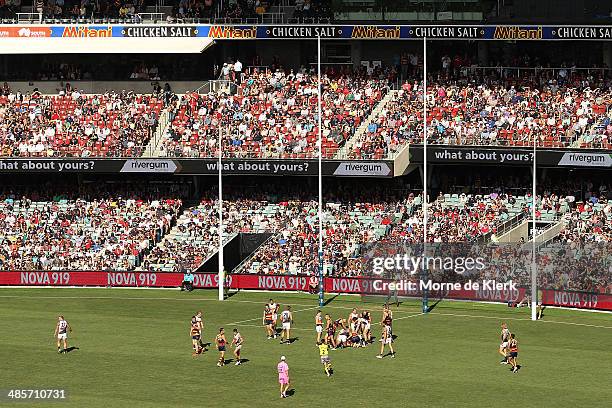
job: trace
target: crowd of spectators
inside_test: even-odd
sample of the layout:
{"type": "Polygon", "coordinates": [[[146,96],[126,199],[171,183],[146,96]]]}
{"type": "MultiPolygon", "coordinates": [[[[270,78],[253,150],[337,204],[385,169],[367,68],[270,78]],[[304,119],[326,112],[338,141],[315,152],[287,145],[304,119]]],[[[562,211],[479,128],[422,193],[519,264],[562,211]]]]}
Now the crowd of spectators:
{"type": "MultiPolygon", "coordinates": [[[[318,131],[317,116],[317,77],[305,70],[284,72],[280,70],[273,71],[260,71],[241,75],[242,82],[236,95],[231,95],[221,91],[202,95],[195,93],[184,95],[178,105],[171,113],[171,125],[167,130],[164,142],[164,153],[171,156],[212,157],[218,154],[218,130],[223,131],[223,153],[229,157],[265,158],[269,157],[288,158],[298,158],[313,157],[317,155],[316,143],[318,131]]],[[[324,156],[331,157],[354,133],[360,123],[380,101],[386,91],[387,81],[359,76],[326,76],[322,79],[324,91],[322,100],[323,148],[324,156]]],[[[235,71],[228,68],[227,75],[235,71]]]]}
{"type": "Polygon", "coordinates": [[[31,191],[22,195],[8,190],[0,193],[0,270],[131,270],[142,262],[145,253],[168,232],[181,204],[181,200],[176,198],[164,198],[160,194],[154,198],[144,192],[139,197],[137,185],[124,190],[115,185],[108,194],[100,194],[93,198],[86,194],[72,192],[47,194],[31,191]]]}
{"type": "MultiPolygon", "coordinates": [[[[179,96],[178,103],[172,98],[112,91],[96,95],[84,95],[74,89],[55,96],[42,95],[38,92],[24,94],[8,90],[0,100],[0,139],[3,156],[33,157],[69,156],[76,157],[111,156],[140,156],[155,130],[162,110],[169,109],[169,120],[160,147],[162,156],[181,157],[214,157],[218,155],[218,130],[223,132],[222,147],[225,157],[254,158],[308,158],[317,156],[318,123],[317,78],[312,70],[244,70],[239,60],[221,67],[221,77],[233,83],[206,94],[194,92],[179,96]]],[[[566,147],[612,149],[612,87],[592,88],[590,81],[578,88],[554,84],[536,88],[503,84],[477,84],[446,81],[428,85],[426,98],[428,107],[427,126],[428,143],[442,145],[531,146],[535,140],[540,147],[566,147]]],[[[398,89],[390,89],[398,72],[392,69],[364,69],[351,72],[329,69],[322,78],[322,113],[323,157],[332,158],[345,146],[346,157],[356,159],[380,159],[390,157],[409,143],[423,143],[423,87],[420,81],[405,80],[398,89]]],[[[159,68],[142,64],[133,69],[132,79],[156,80],[159,76],[159,68]]],[[[81,77],[82,73],[70,65],[65,65],[59,70],[66,79],[81,77]]]]}
{"type": "Polygon", "coordinates": [[[168,19],[169,23],[178,18],[179,20],[187,18],[196,19],[209,19],[213,17],[216,9],[217,1],[215,0],[175,0],[173,3],[172,14],[168,19]]]}
{"type": "Polygon", "coordinates": [[[0,156],[7,157],[127,157],[140,156],[157,126],[160,113],[164,105],[164,101],[156,96],[135,94],[131,92],[108,92],[97,95],[87,95],[75,90],[66,92],[62,91],[57,96],[46,96],[37,91],[28,94],[12,93],[0,97],[0,156]]]}
{"type": "MultiPolygon", "coordinates": [[[[546,87],[541,89],[518,88],[501,86],[434,84],[428,87],[427,95],[428,107],[428,144],[457,145],[531,146],[535,140],[539,147],[555,147],[612,148],[612,87],[603,89],[546,87]]],[[[374,145],[386,153],[397,151],[404,143],[423,143],[423,125],[422,86],[418,83],[405,82],[375,118],[368,125],[367,131],[354,149],[358,152],[364,146],[374,145]]]]}
{"type": "Polygon", "coordinates": [[[256,19],[260,21],[265,14],[274,14],[277,18],[276,22],[293,22],[316,21],[323,19],[330,20],[331,13],[329,0],[224,0],[221,4],[220,12],[215,17],[223,19],[226,21],[237,22],[252,21],[256,19]],[[293,8],[289,14],[285,11],[284,7],[293,8]]]}
{"type": "MultiPolygon", "coordinates": [[[[211,256],[217,252],[219,228],[218,205],[214,189],[207,192],[197,206],[181,207],[186,193],[174,183],[151,191],[145,186],[93,186],[81,192],[49,188],[1,191],[0,199],[0,269],[7,270],[140,270],[171,272],[195,271],[211,256]]],[[[324,274],[334,276],[360,276],[368,274],[368,261],[382,250],[386,257],[398,251],[418,251],[423,239],[423,193],[368,186],[369,194],[361,194],[349,189],[326,190],[322,223],[324,274]]],[[[257,186],[246,188],[230,187],[223,204],[224,241],[228,243],[237,233],[259,233],[268,237],[235,272],[258,274],[312,274],[318,272],[318,204],[314,196],[297,186],[275,191],[257,186]]],[[[432,248],[443,255],[463,253],[483,257],[491,267],[479,272],[478,278],[512,279],[524,285],[530,285],[531,244],[503,244],[491,239],[500,224],[512,218],[530,214],[533,201],[529,195],[517,196],[507,193],[484,194],[441,194],[427,206],[428,220],[427,238],[432,248]]],[[[561,233],[538,249],[539,279],[542,287],[612,292],[609,272],[612,264],[608,249],[612,237],[611,206],[604,195],[590,194],[588,199],[546,193],[536,196],[538,220],[546,220],[544,214],[553,210],[555,217],[548,219],[549,225],[562,224],[561,233]]],[[[436,278],[460,279],[456,276],[436,276],[446,271],[430,271],[436,278]]],[[[474,278],[471,271],[460,278],[474,278]]]]}
{"type": "Polygon", "coordinates": [[[146,4],[146,0],[120,0],[116,1],[106,0],[34,0],[33,7],[33,11],[42,14],[44,18],[55,19],[65,18],[78,19],[103,18],[109,18],[132,19],[140,12],[145,10],[146,4]]]}

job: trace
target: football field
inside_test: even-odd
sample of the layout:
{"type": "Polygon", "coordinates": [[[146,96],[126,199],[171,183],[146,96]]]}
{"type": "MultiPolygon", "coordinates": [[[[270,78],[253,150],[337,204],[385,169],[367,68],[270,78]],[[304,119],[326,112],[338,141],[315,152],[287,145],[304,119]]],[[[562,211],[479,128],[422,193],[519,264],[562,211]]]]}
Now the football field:
{"type": "MultiPolygon", "coordinates": [[[[316,296],[301,294],[240,292],[223,302],[216,301],[216,291],[196,290],[190,294],[175,290],[92,289],[40,289],[0,288],[0,389],[65,389],[67,400],[58,403],[32,402],[9,403],[4,396],[0,406],[128,407],[370,407],[490,407],[504,405],[520,407],[609,407],[612,400],[612,314],[546,309],[543,321],[529,321],[529,309],[511,309],[502,305],[442,301],[427,315],[420,314],[420,304],[412,302],[393,308],[396,358],[376,359],[381,343],[377,342],[365,348],[329,351],[335,372],[331,378],[325,377],[315,345],[314,316],[318,308],[316,296]],[[232,328],[238,327],[244,338],[243,358],[249,360],[239,367],[230,362],[224,367],[216,367],[218,354],[213,346],[196,360],[191,357],[190,318],[198,309],[204,312],[204,342],[212,342],[219,327],[223,326],[230,341],[232,328]],[[261,323],[263,306],[271,296],[282,306],[291,304],[294,314],[294,342],[290,345],[267,339],[261,323]],[[505,320],[519,341],[519,373],[511,373],[508,366],[499,364],[498,348],[500,325],[505,320]],[[57,354],[53,332],[58,314],[63,314],[74,329],[69,341],[77,349],[65,354],[57,354]],[[287,399],[279,399],[276,365],[281,355],[286,355],[294,393],[287,399]]],[[[347,317],[353,307],[372,310],[374,323],[381,320],[381,304],[361,302],[359,297],[341,296],[330,301],[322,310],[334,318],[347,317]]],[[[380,326],[373,325],[374,336],[380,338],[380,326]]],[[[229,350],[225,359],[234,359],[229,350]]]]}

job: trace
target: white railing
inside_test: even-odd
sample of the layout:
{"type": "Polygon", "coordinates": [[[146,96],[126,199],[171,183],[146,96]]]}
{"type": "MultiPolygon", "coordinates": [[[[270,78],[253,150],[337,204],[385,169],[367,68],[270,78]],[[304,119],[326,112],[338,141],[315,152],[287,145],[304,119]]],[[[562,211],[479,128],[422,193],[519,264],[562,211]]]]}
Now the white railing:
{"type": "Polygon", "coordinates": [[[158,119],[158,125],[147,147],[143,153],[143,157],[156,157],[158,152],[159,145],[163,137],[166,130],[170,124],[169,121],[169,111],[165,109],[161,113],[158,119]]]}
{"type": "Polygon", "coordinates": [[[148,12],[146,13],[138,13],[137,15],[140,21],[138,22],[165,22],[165,13],[155,12],[150,13],[148,12]]]}
{"type": "Polygon", "coordinates": [[[20,23],[42,23],[43,15],[44,14],[40,13],[36,12],[37,13],[16,13],[17,17],[17,21],[20,23]]]}
{"type": "Polygon", "coordinates": [[[553,76],[563,70],[566,71],[568,77],[570,77],[577,71],[581,71],[589,74],[592,72],[599,72],[603,73],[607,71],[612,71],[612,68],[598,67],[523,67],[501,66],[469,66],[462,68],[472,72],[481,71],[496,71],[500,73],[500,75],[506,74],[510,72],[516,72],[518,77],[521,75],[521,71],[526,72],[532,71],[536,74],[540,72],[552,71],[553,76]]]}

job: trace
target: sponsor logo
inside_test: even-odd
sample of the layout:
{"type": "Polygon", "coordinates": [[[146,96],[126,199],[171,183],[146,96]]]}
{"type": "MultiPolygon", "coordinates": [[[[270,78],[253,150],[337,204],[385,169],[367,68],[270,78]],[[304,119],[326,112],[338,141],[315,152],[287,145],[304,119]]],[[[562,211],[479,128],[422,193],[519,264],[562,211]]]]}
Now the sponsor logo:
{"type": "Polygon", "coordinates": [[[67,26],[63,28],[62,37],[77,38],[85,38],[112,37],[112,27],[108,26],[67,26]]]}
{"type": "Polygon", "coordinates": [[[556,29],[558,38],[569,39],[575,38],[578,39],[592,39],[590,38],[607,39],[612,38],[612,27],[559,27],[556,29]]]}
{"type": "Polygon", "coordinates": [[[525,39],[543,39],[543,30],[541,26],[536,28],[525,28],[517,26],[499,26],[495,28],[494,35],[494,39],[520,40],[525,39]]]}
{"type": "Polygon", "coordinates": [[[354,26],[352,31],[351,38],[370,39],[383,39],[388,38],[393,39],[397,39],[401,38],[400,27],[398,26],[389,27],[369,26],[354,26]]]}
{"type": "Polygon", "coordinates": [[[557,165],[564,166],[594,167],[612,167],[612,155],[603,153],[565,153],[557,165]]]}
{"type": "Polygon", "coordinates": [[[257,37],[257,27],[255,26],[242,28],[236,27],[214,25],[210,27],[209,37],[213,38],[244,39],[253,39],[257,37]]]}
{"type": "Polygon", "coordinates": [[[479,31],[478,27],[454,26],[423,26],[414,28],[414,36],[420,38],[424,37],[433,38],[479,38],[479,31]]]}
{"type": "Polygon", "coordinates": [[[163,160],[153,159],[149,160],[143,159],[128,159],[124,164],[120,171],[122,173],[173,173],[177,170],[177,166],[174,161],[170,160],[163,160]]]}
{"type": "Polygon", "coordinates": [[[192,37],[197,36],[198,32],[197,28],[193,26],[158,26],[154,27],[146,26],[141,27],[139,26],[132,26],[130,27],[125,27],[122,31],[122,35],[126,37],[192,37]]]}
{"type": "Polygon", "coordinates": [[[390,176],[392,172],[388,164],[384,162],[341,162],[334,172],[334,175],[341,176],[390,176]]]}
{"type": "Polygon", "coordinates": [[[333,26],[327,27],[294,26],[276,26],[266,30],[266,34],[273,38],[315,38],[319,36],[322,37],[332,38],[337,36],[340,32],[340,30],[333,26]]]}
{"type": "Polygon", "coordinates": [[[50,37],[50,31],[48,28],[40,27],[0,27],[0,38],[17,37],[29,38],[42,37],[50,37]]]}

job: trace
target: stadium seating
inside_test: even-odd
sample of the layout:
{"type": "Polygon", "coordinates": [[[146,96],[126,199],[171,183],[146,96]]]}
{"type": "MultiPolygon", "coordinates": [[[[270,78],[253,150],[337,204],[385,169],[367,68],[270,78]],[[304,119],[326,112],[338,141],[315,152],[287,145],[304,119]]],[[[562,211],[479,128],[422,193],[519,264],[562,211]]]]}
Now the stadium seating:
{"type": "MultiPolygon", "coordinates": [[[[53,96],[38,94],[8,94],[0,97],[0,154],[4,157],[137,157],[142,155],[162,117],[161,130],[166,129],[156,152],[162,157],[218,157],[218,130],[223,132],[222,148],[225,157],[250,158],[291,158],[298,159],[316,157],[318,133],[316,76],[303,70],[296,72],[268,71],[246,73],[236,93],[230,96],[225,88],[207,94],[187,93],[168,105],[160,97],[122,92],[111,92],[95,95],[85,95],[76,91],[53,96]],[[161,113],[169,110],[168,118],[161,113]]],[[[473,145],[515,147],[531,146],[535,140],[540,148],[557,148],[562,147],[612,149],[612,91],[605,89],[548,87],[523,89],[512,85],[456,84],[450,83],[433,83],[427,89],[428,111],[428,143],[443,145],[473,145]]],[[[397,90],[389,90],[389,79],[361,72],[352,74],[331,74],[323,76],[322,127],[324,157],[333,158],[344,145],[346,158],[359,159],[370,158],[381,159],[400,151],[407,143],[423,143],[423,85],[417,81],[406,81],[397,90]]]]}
{"type": "MultiPolygon", "coordinates": [[[[316,142],[318,138],[316,77],[309,74],[277,71],[256,73],[246,76],[236,95],[228,95],[222,91],[205,95],[194,93],[185,95],[171,113],[172,123],[164,138],[163,155],[182,157],[213,157],[218,155],[218,132],[220,127],[223,135],[223,154],[227,157],[256,158],[298,158],[317,157],[316,142]]],[[[323,81],[324,91],[322,103],[323,145],[324,156],[332,158],[342,144],[351,137],[360,122],[382,98],[385,87],[384,81],[342,77],[334,79],[325,76],[323,81]]]]}
{"type": "Polygon", "coordinates": [[[0,96],[0,152],[3,157],[129,157],[140,156],[157,126],[157,122],[164,103],[153,96],[111,92],[99,95],[83,95],[75,91],[69,95],[45,96],[36,92],[31,95],[19,95],[0,96]]]}
{"type": "Polygon", "coordinates": [[[181,204],[180,200],[149,200],[113,198],[88,201],[81,199],[70,199],[58,196],[52,200],[34,201],[26,197],[20,198],[8,197],[0,202],[0,267],[4,270],[116,270],[121,271],[130,270],[139,265],[145,252],[167,232],[178,208],[181,204]]]}
{"type": "MultiPolygon", "coordinates": [[[[124,188],[113,194],[100,194],[97,199],[78,198],[56,193],[50,199],[34,194],[5,194],[0,202],[0,270],[141,270],[165,272],[195,270],[218,251],[218,213],[214,190],[197,205],[183,209],[181,199],[165,199],[161,196],[181,196],[178,191],[145,195],[144,200],[124,188]]],[[[224,242],[242,232],[270,234],[269,238],[233,272],[251,274],[312,274],[318,271],[318,202],[307,197],[286,199],[263,194],[241,194],[235,187],[224,202],[224,242]]],[[[423,238],[422,194],[406,193],[402,197],[393,193],[385,199],[349,199],[341,194],[325,200],[323,219],[323,237],[325,274],[335,276],[359,276],[365,273],[364,256],[383,247],[391,250],[421,242],[423,238]]],[[[573,289],[590,288],[612,292],[612,284],[606,275],[610,264],[607,256],[611,233],[610,213],[612,206],[603,196],[590,195],[588,202],[577,201],[571,196],[548,194],[537,197],[536,215],[539,221],[549,225],[562,225],[561,232],[538,248],[538,260],[543,272],[539,278],[544,284],[573,289]],[[594,266],[588,274],[578,273],[589,261],[594,266]]],[[[437,245],[478,244],[475,248],[496,261],[496,276],[513,279],[529,285],[528,267],[521,273],[516,260],[530,261],[530,251],[520,246],[499,249],[491,237],[502,223],[531,213],[532,200],[529,195],[493,194],[441,194],[428,207],[428,241],[437,245]]],[[[371,197],[379,197],[375,190],[371,197]]]]}

